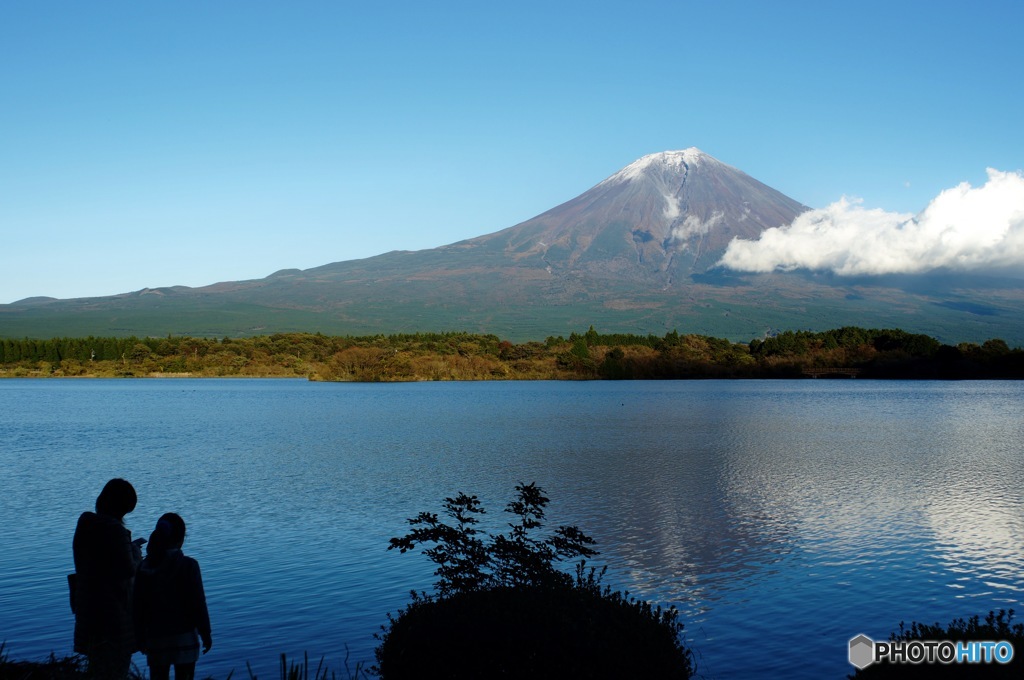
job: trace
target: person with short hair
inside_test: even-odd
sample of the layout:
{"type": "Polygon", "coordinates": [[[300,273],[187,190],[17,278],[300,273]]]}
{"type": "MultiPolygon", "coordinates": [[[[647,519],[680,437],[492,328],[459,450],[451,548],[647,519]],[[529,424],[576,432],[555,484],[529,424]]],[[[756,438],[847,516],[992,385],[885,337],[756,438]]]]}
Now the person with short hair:
{"type": "Polygon", "coordinates": [[[200,569],[198,561],[181,553],[187,527],[181,517],[174,513],[165,513],[159,520],[150,538],[146,556],[139,568],[135,583],[134,602],[136,636],[149,665],[151,680],[168,680],[171,666],[175,667],[175,680],[193,680],[202,640],[202,653],[207,653],[212,646],[211,627],[200,569]]]}
{"type": "Polygon", "coordinates": [[[138,565],[142,561],[141,546],[145,539],[132,540],[131,533],[124,523],[124,516],[135,509],[137,502],[136,490],[125,479],[116,478],[108,481],[97,498],[94,512],[85,512],[79,517],[73,540],[73,554],[76,574],[73,598],[75,616],[74,651],[87,656],[89,676],[102,680],[120,680],[127,677],[135,646],[132,610],[133,581],[138,565]]]}

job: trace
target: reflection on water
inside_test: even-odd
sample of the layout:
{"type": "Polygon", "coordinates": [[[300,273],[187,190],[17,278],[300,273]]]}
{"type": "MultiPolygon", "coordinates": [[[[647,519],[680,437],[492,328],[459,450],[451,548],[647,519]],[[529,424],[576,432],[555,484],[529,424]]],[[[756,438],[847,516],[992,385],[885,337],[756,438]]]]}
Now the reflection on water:
{"type": "Polygon", "coordinates": [[[416,589],[433,581],[426,559],[386,551],[387,539],[405,531],[405,520],[458,491],[477,493],[485,503],[495,530],[502,528],[501,510],[517,482],[536,481],[549,492],[551,523],[573,522],[598,539],[610,584],[680,610],[704,677],[749,677],[750,673],[814,678],[846,675],[846,640],[860,632],[883,638],[903,620],[938,621],[1020,605],[1024,587],[1024,388],[1018,383],[912,383],[864,381],[327,385],[293,381],[0,381],[0,460],[4,526],[10,528],[0,555],[0,635],[15,658],[70,652],[71,619],[63,589],[74,522],[110,476],[126,476],[140,491],[140,504],[127,523],[140,536],[163,511],[179,510],[191,527],[185,550],[201,561],[217,642],[199,669],[220,678],[251,660],[257,673],[273,673],[279,653],[324,655],[339,670],[347,644],[354,660],[372,660],[373,633],[416,589]]]}

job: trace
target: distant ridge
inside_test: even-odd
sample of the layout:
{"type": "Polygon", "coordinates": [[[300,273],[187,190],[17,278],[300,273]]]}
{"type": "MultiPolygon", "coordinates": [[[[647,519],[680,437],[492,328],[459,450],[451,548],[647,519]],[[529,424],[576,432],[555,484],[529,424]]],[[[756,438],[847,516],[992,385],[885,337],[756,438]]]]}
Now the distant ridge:
{"type": "Polygon", "coordinates": [[[804,272],[751,275],[714,267],[732,238],[756,239],[764,230],[788,224],[809,208],[694,147],[643,156],[577,196],[529,220],[503,230],[432,249],[392,252],[364,259],[336,262],[306,270],[282,269],[262,279],[222,282],[198,288],[176,287],[143,290],[106,297],[71,299],[31,298],[0,307],[0,337],[118,336],[183,335],[240,337],[298,331],[356,335],[459,330],[488,333],[514,340],[541,339],[596,327],[601,331],[659,335],[674,330],[744,341],[782,330],[825,330],[842,327],[901,328],[952,343],[1000,338],[1017,347],[1024,344],[1024,281],[961,276],[921,285],[921,277],[859,277],[854,279],[804,272]]]}
{"type": "Polygon", "coordinates": [[[58,300],[56,298],[45,296],[34,296],[15,301],[11,305],[27,305],[43,303],[58,300]]]}

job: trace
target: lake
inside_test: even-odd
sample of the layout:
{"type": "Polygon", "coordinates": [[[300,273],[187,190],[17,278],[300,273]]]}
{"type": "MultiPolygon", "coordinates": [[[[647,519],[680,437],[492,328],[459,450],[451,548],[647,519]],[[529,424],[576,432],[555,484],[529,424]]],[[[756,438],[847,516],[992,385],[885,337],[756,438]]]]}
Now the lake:
{"type": "Polygon", "coordinates": [[[0,635],[12,660],[70,654],[73,625],[66,589],[75,523],[110,477],[125,477],[138,489],[139,505],[125,520],[134,535],[147,537],[160,513],[176,510],[189,526],[184,550],[202,566],[214,632],[214,649],[199,661],[199,675],[246,677],[246,660],[258,675],[275,677],[281,652],[299,660],[304,650],[344,676],[344,660],[373,662],[374,632],[418,590],[433,583],[431,564],[421,555],[387,551],[388,538],[406,533],[406,520],[460,491],[477,494],[488,509],[487,527],[499,532],[516,483],[536,481],[550,496],[549,527],[573,522],[598,540],[597,565],[608,565],[607,584],[680,611],[699,672],[708,678],[767,676],[841,678],[854,670],[847,662],[847,641],[860,633],[882,640],[903,621],[942,622],[1002,608],[1024,608],[1024,382],[912,382],[863,380],[340,384],[285,380],[48,380],[0,380],[0,454],[3,536],[0,552],[0,635]]]}

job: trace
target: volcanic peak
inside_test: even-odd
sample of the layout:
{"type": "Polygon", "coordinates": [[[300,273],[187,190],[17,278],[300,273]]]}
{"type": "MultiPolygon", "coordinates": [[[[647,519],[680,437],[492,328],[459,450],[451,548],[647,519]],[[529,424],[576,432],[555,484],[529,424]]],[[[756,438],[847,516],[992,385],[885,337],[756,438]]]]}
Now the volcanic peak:
{"type": "Polygon", "coordinates": [[[667,151],[645,155],[627,166],[607,179],[604,183],[616,183],[627,182],[641,178],[654,172],[677,174],[685,174],[690,167],[697,166],[706,161],[715,161],[715,159],[695,147],[691,147],[683,150],[667,151]]]}

